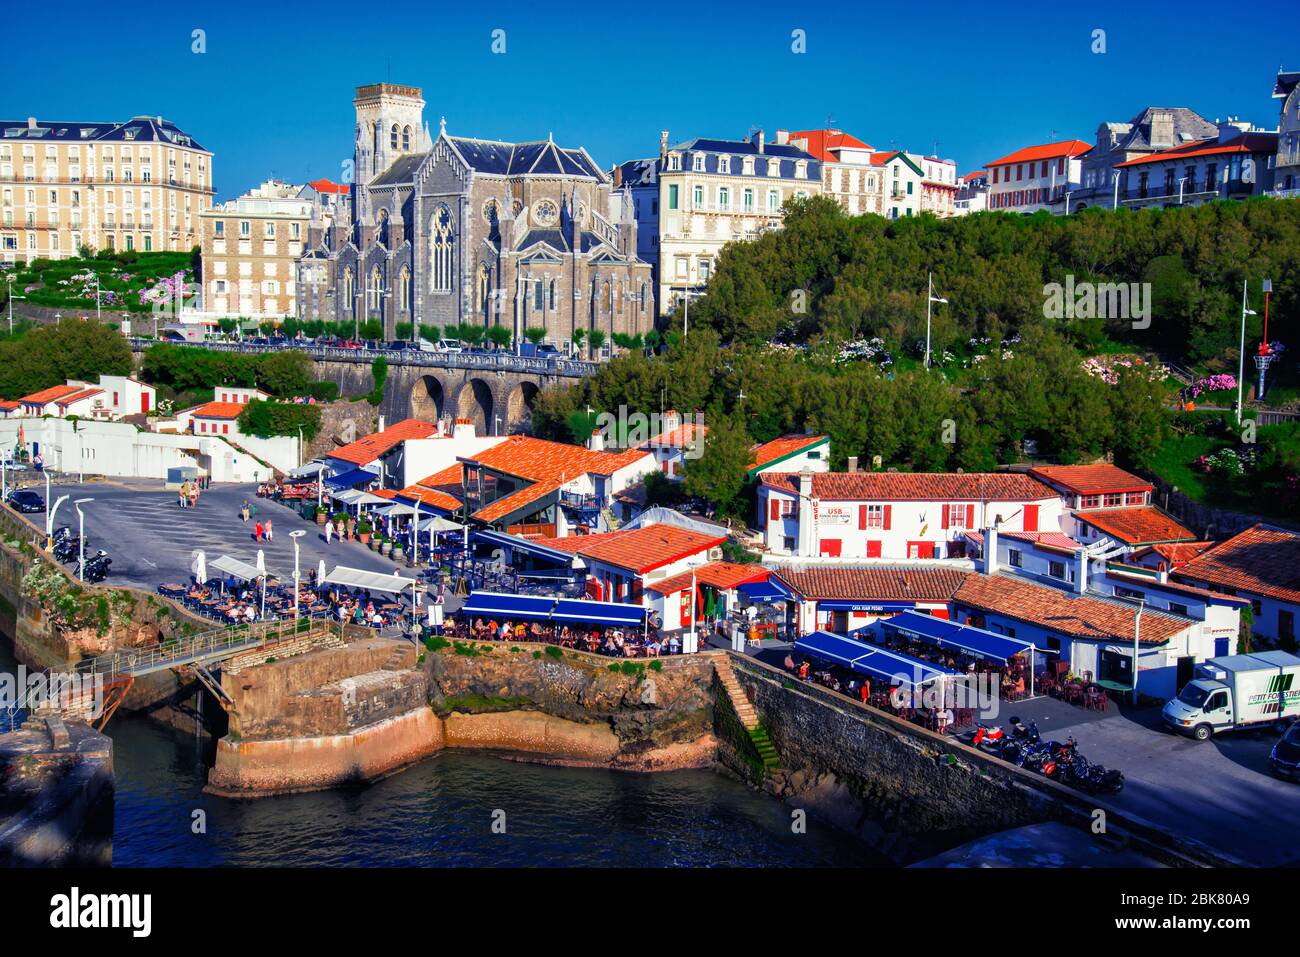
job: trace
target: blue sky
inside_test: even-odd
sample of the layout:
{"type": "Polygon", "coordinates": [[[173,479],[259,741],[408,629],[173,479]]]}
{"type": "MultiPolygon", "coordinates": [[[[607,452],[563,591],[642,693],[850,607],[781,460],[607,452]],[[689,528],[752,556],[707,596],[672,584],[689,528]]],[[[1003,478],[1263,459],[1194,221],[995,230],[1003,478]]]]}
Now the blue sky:
{"type": "Polygon", "coordinates": [[[296,181],[338,175],[351,150],[354,86],[386,79],[423,87],[430,129],[445,115],[450,133],[511,140],[554,136],[562,145],[584,145],[601,166],[656,153],[660,128],[675,141],[697,135],[742,136],[751,128],[808,128],[833,123],[879,148],[904,148],[954,158],[963,173],[1023,145],[1075,137],[1091,142],[1099,122],[1126,120],[1147,105],[1189,106],[1211,120],[1231,113],[1273,129],[1279,104],[1270,95],[1276,68],[1300,69],[1293,29],[1262,29],[1258,20],[1197,0],[1158,10],[1134,3],[1093,2],[1087,12],[1051,12],[1047,4],[811,4],[755,2],[724,5],[632,3],[583,5],[501,2],[494,5],[391,1],[370,5],[323,0],[303,6],[241,0],[148,10],[145,3],[110,8],[77,0],[12,9],[0,78],[0,118],[104,121],[162,113],[213,151],[218,197],[227,199],[271,175],[296,181]],[[1091,53],[1093,29],[1106,30],[1106,54],[1091,53]],[[194,29],[206,30],[207,53],[190,52],[194,29]],[[490,52],[494,29],[506,30],[506,54],[490,52]],[[793,54],[791,33],[805,30],[806,53],[793,54]]]}

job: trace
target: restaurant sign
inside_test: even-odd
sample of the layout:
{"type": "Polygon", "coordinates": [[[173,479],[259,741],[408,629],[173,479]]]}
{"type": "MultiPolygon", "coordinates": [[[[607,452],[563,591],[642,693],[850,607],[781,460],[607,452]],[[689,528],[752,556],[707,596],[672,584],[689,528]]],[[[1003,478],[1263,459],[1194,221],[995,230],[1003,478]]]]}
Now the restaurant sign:
{"type": "Polygon", "coordinates": [[[853,511],[851,506],[830,504],[821,506],[818,520],[818,524],[822,526],[847,526],[852,524],[853,511]]]}

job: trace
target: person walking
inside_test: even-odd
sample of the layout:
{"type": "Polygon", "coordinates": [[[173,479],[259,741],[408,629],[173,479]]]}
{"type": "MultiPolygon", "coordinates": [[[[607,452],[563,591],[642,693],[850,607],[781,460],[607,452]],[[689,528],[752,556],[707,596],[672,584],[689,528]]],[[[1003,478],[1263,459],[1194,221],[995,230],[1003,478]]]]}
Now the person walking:
{"type": "Polygon", "coordinates": [[[242,521],[246,523],[249,519],[250,515],[250,506],[247,500],[244,500],[242,504],[240,512],[242,521]]]}
{"type": "Polygon", "coordinates": [[[344,538],[344,523],[341,518],[337,520],[335,530],[336,537],[339,542],[342,542],[344,538]]]}
{"type": "Polygon", "coordinates": [[[350,515],[347,521],[347,534],[348,540],[355,540],[356,519],[350,515]]]}
{"type": "Polygon", "coordinates": [[[259,542],[262,540],[263,532],[263,526],[260,520],[255,523],[254,532],[255,542],[259,542]]]}
{"type": "Polygon", "coordinates": [[[265,521],[264,528],[264,534],[266,542],[271,542],[273,538],[272,520],[269,518],[265,521]]]}
{"type": "Polygon", "coordinates": [[[334,524],[327,520],[324,524],[324,535],[327,545],[329,545],[334,531],[334,524]]]}
{"type": "Polygon", "coordinates": [[[197,480],[190,485],[189,493],[190,505],[191,508],[196,508],[199,495],[199,488],[197,480]]]}

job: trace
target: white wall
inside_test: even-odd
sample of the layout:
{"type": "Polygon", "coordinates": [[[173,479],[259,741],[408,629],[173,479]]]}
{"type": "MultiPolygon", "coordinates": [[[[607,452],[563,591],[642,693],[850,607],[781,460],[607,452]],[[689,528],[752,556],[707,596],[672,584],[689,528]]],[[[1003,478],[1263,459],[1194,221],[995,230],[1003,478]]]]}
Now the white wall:
{"type": "Polygon", "coordinates": [[[459,457],[473,457],[505,440],[506,436],[469,436],[407,439],[403,444],[399,479],[404,487],[416,484],[421,480],[454,465],[459,457]]]}

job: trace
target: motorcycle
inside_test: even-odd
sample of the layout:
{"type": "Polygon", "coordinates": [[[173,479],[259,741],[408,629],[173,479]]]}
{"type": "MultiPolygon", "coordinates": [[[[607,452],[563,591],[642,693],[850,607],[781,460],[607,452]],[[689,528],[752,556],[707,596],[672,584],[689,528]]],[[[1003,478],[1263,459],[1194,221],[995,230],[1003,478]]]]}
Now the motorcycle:
{"type": "Polygon", "coordinates": [[[1001,753],[1007,735],[1001,727],[990,727],[979,724],[971,742],[972,746],[979,748],[989,753],[1001,753]]]}
{"type": "Polygon", "coordinates": [[[1037,744],[1040,740],[1040,734],[1036,722],[1032,721],[1027,727],[1019,717],[1014,716],[1010,717],[1011,736],[1013,740],[1037,744]]]}
{"type": "Polygon", "coordinates": [[[111,560],[105,551],[101,549],[96,554],[85,561],[84,568],[79,568],[78,577],[87,582],[92,583],[102,582],[107,575],[111,560]]]}

